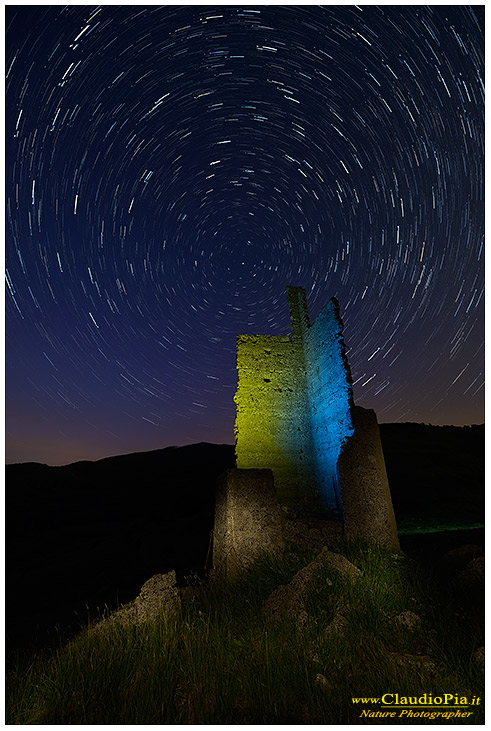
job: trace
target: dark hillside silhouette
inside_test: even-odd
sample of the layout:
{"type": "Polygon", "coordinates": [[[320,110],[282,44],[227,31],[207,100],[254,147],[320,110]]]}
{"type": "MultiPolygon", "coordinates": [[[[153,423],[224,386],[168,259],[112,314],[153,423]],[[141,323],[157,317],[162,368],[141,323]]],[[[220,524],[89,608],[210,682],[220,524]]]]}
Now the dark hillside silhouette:
{"type": "Polygon", "coordinates": [[[7,569],[6,584],[8,623],[7,642],[32,644],[33,640],[44,642],[46,630],[57,622],[70,631],[78,627],[75,612],[83,623],[87,618],[87,604],[92,614],[107,604],[111,609],[135,597],[145,580],[156,573],[162,573],[175,568],[180,576],[203,570],[213,523],[215,482],[219,474],[234,464],[234,446],[201,443],[184,447],[175,447],[108,458],[95,462],[79,462],[68,466],[54,467],[32,463],[7,466],[7,569]]]}
{"type": "Polygon", "coordinates": [[[448,522],[456,521],[472,523],[484,521],[484,425],[474,425],[470,427],[439,426],[411,423],[381,424],[380,429],[389,481],[396,515],[407,520],[412,517],[428,519],[432,517],[448,522]]]}
{"type": "MultiPolygon", "coordinates": [[[[136,597],[143,583],[154,574],[176,569],[180,580],[193,573],[202,574],[207,556],[213,522],[216,477],[234,464],[234,446],[202,443],[55,467],[32,463],[6,466],[7,571],[6,575],[7,649],[47,645],[57,642],[56,624],[68,636],[106,605],[111,609],[136,597]]],[[[484,427],[437,427],[414,424],[382,424],[380,428],[396,517],[400,525],[414,520],[423,527],[440,520],[468,525],[484,521],[484,427]]],[[[432,556],[436,549],[470,541],[457,532],[425,536],[406,536],[401,547],[412,550],[430,545],[432,556]]]]}

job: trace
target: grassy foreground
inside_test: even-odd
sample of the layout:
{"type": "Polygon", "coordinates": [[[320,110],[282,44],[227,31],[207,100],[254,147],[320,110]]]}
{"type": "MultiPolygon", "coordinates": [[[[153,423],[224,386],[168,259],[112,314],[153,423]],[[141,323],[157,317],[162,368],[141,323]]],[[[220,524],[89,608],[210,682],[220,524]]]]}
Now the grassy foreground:
{"type": "MultiPolygon", "coordinates": [[[[296,626],[294,617],[286,618],[281,626],[268,623],[261,613],[262,603],[278,585],[288,583],[295,573],[315,557],[288,546],[281,560],[262,559],[228,589],[205,589],[183,599],[180,615],[172,619],[161,618],[138,626],[119,626],[109,623],[102,633],[84,633],[49,656],[20,660],[7,676],[6,724],[238,724],[483,723],[483,675],[471,655],[483,643],[483,607],[472,603],[463,613],[459,602],[402,554],[351,544],[338,549],[363,572],[355,583],[326,566],[319,571],[306,603],[311,622],[303,629],[296,626]],[[466,718],[392,717],[361,716],[363,710],[380,711],[380,702],[353,703],[353,698],[379,699],[387,693],[403,696],[436,698],[448,694],[482,701],[465,709],[473,713],[466,718]],[[409,629],[393,618],[409,609],[422,619],[419,625],[409,629]],[[346,620],[338,632],[326,630],[333,618],[340,613],[346,620]]],[[[423,711],[439,710],[437,704],[423,711]]]]}

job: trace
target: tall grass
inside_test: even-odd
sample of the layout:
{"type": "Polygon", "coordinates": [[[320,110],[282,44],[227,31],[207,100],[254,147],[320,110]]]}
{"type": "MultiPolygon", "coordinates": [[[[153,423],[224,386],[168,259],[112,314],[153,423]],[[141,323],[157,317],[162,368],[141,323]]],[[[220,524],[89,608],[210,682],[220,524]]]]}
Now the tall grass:
{"type": "MultiPolygon", "coordinates": [[[[352,697],[378,697],[387,692],[411,695],[450,693],[482,697],[482,678],[471,657],[476,647],[483,644],[481,618],[475,606],[462,618],[458,605],[426,575],[401,554],[350,544],[341,550],[363,573],[354,583],[326,566],[319,570],[307,600],[309,625],[298,628],[294,617],[286,617],[280,626],[267,622],[261,611],[263,602],[278,585],[284,584],[314,557],[288,546],[281,560],[261,559],[229,587],[204,588],[184,600],[179,615],[171,619],[162,618],[137,626],[108,623],[97,633],[85,632],[47,658],[18,665],[8,674],[7,724],[318,724],[359,723],[361,708],[352,704],[352,697]],[[394,624],[393,617],[409,609],[421,616],[421,624],[412,630],[394,624]],[[432,659],[425,665],[398,664],[398,658],[418,654],[432,659]],[[344,626],[339,633],[326,631],[332,620],[342,615],[344,626]]],[[[482,723],[482,706],[476,706],[473,716],[457,723],[482,723]]],[[[369,719],[368,723],[387,723],[385,719],[369,719]]],[[[406,718],[390,722],[412,723],[406,718]]]]}

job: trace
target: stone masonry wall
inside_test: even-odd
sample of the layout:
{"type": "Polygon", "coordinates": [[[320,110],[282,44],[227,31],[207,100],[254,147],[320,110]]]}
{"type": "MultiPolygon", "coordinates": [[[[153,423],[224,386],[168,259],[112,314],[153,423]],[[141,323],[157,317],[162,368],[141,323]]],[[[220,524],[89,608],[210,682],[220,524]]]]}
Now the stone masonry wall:
{"type": "Polygon", "coordinates": [[[315,512],[323,509],[317,483],[304,348],[305,334],[310,327],[304,288],[287,287],[291,326],[291,336],[263,336],[241,335],[237,340],[238,387],[235,397],[237,406],[236,425],[236,452],[238,469],[270,468],[273,472],[278,499],[281,503],[290,507],[315,512]]]}
{"type": "Polygon", "coordinates": [[[346,356],[342,333],[343,327],[339,314],[339,307],[336,299],[331,299],[318,316],[315,322],[305,333],[305,357],[308,380],[309,400],[315,465],[318,483],[323,504],[327,508],[342,510],[337,465],[342,445],[353,432],[350,408],[353,402],[351,376],[346,356]]]}
{"type": "Polygon", "coordinates": [[[281,554],[284,546],[283,529],[283,513],[277,500],[272,472],[268,469],[229,469],[219,479],[216,493],[215,516],[213,543],[213,565],[216,578],[232,579],[262,554],[275,555],[281,554]]]}
{"type": "Polygon", "coordinates": [[[396,545],[397,534],[378,431],[375,414],[369,426],[365,412],[354,406],[350,371],[346,356],[338,303],[334,298],[324,307],[314,323],[310,325],[304,289],[299,287],[287,287],[291,324],[291,336],[241,335],[237,341],[238,386],[235,397],[237,407],[236,424],[236,463],[239,470],[272,469],[279,504],[317,514],[335,510],[343,514],[351,535],[370,534],[370,524],[382,532],[381,516],[392,516],[383,531],[392,537],[383,541],[396,545]]]}
{"type": "Polygon", "coordinates": [[[351,380],[344,349],[338,303],[332,299],[319,315],[314,324],[310,325],[304,288],[287,286],[292,336],[240,335],[237,340],[238,387],[235,397],[237,407],[236,426],[236,452],[238,469],[269,468],[273,471],[278,497],[281,503],[290,507],[316,512],[331,509],[341,510],[338,482],[337,462],[343,441],[353,433],[349,411],[352,400],[351,380]]]}
{"type": "Polygon", "coordinates": [[[399,544],[396,521],[394,514],[377,419],[374,411],[355,406],[351,410],[354,433],[343,445],[338,463],[345,535],[348,539],[361,538],[390,549],[399,549],[399,544]]]}
{"type": "Polygon", "coordinates": [[[287,336],[261,336],[241,335],[237,340],[238,385],[235,397],[236,407],[236,464],[239,469],[263,468],[272,470],[280,503],[293,507],[306,509],[313,508],[313,496],[309,494],[309,485],[315,485],[315,473],[305,368],[301,341],[287,336]]]}

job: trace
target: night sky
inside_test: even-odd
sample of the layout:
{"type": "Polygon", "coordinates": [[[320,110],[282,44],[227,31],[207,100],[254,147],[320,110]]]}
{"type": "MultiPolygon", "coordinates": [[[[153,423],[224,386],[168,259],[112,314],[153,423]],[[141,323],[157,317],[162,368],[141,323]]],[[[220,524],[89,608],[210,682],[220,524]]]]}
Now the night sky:
{"type": "Polygon", "coordinates": [[[357,404],[376,410],[380,422],[408,421],[457,425],[483,422],[483,28],[484,6],[254,5],[6,6],[6,111],[6,461],[38,461],[55,464],[201,441],[233,443],[236,334],[290,332],[285,285],[305,286],[312,320],[332,295],[339,299],[357,404]]]}

